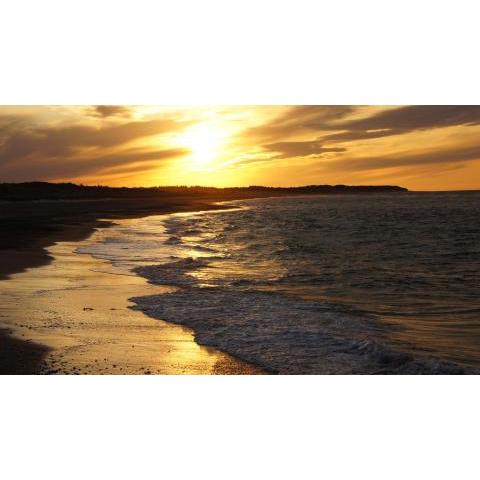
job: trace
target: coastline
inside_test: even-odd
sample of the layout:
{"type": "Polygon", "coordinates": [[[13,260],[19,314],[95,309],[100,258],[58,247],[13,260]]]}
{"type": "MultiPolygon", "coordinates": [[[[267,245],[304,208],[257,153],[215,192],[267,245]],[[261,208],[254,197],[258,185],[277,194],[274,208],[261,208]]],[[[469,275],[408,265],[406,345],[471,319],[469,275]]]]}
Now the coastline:
{"type": "Polygon", "coordinates": [[[215,349],[202,347],[196,343],[190,329],[150,318],[141,312],[131,309],[130,297],[138,295],[151,295],[166,293],[170,288],[151,285],[140,276],[112,273],[108,261],[75,252],[82,242],[59,242],[46,250],[53,260],[47,265],[14,275],[3,283],[0,317],[5,339],[9,346],[3,353],[9,357],[1,373],[30,374],[36,373],[43,374],[264,374],[263,370],[215,349]]]}
{"type": "Polygon", "coordinates": [[[67,241],[80,241],[86,239],[98,228],[108,228],[112,223],[101,219],[108,218],[112,220],[134,218],[180,212],[192,212],[204,210],[213,210],[221,208],[217,203],[240,198],[229,197],[224,199],[193,199],[189,198],[151,199],[145,202],[138,200],[127,202],[115,199],[106,200],[76,201],[59,200],[40,202],[0,202],[0,224],[3,228],[0,232],[0,280],[8,278],[11,274],[23,272],[27,269],[46,265],[52,260],[46,249],[58,242],[67,241]]]}
{"type": "MultiPolygon", "coordinates": [[[[282,253],[287,245],[297,246],[297,237],[310,240],[300,245],[308,250],[319,236],[308,237],[311,221],[310,210],[330,212],[320,199],[316,209],[307,200],[303,212],[297,203],[286,203],[282,200],[267,201],[263,207],[239,209],[234,212],[206,212],[201,215],[173,215],[163,222],[166,234],[162,233],[162,241],[166,244],[159,251],[165,251],[161,262],[150,262],[148,258],[161,258],[149,254],[148,239],[145,243],[146,253],[140,256],[148,262],[132,270],[155,284],[173,286],[176,290],[163,294],[132,298],[135,308],[152,317],[193,328],[197,343],[221,350],[274,373],[287,374],[478,374],[478,364],[470,357],[452,358],[447,351],[434,348],[438,336],[419,336],[418,341],[408,340],[413,329],[399,319],[385,319],[378,309],[371,311],[344,300],[327,299],[325,294],[302,286],[302,281],[306,276],[314,285],[322,271],[316,269],[311,276],[303,275],[315,261],[310,254],[296,269],[282,253]],[[291,223],[284,224],[289,212],[294,212],[291,223]],[[264,241],[266,232],[272,236],[272,241],[264,241]],[[276,258],[282,259],[277,269],[276,258]],[[399,338],[399,333],[404,335],[403,343],[399,338]],[[276,237],[276,231],[284,232],[276,237]]],[[[135,230],[120,230],[127,240],[120,239],[119,246],[140,253],[144,235],[149,239],[150,226],[135,222],[135,230]]],[[[108,242],[97,252],[104,258],[111,258],[108,242]]],[[[116,248],[113,259],[131,258],[116,248]]],[[[426,325],[419,321],[416,332],[426,325]]],[[[371,280],[356,276],[354,281],[371,280]]],[[[329,222],[320,216],[324,224],[329,222]]],[[[329,238],[337,238],[331,232],[329,238]]]]}
{"type": "MultiPolygon", "coordinates": [[[[0,239],[0,293],[4,292],[11,281],[28,270],[33,274],[52,265],[55,260],[55,247],[60,244],[77,243],[89,238],[98,228],[108,228],[113,223],[100,219],[107,217],[112,220],[144,217],[171,213],[221,209],[226,207],[217,203],[238,199],[230,197],[225,199],[189,198],[154,199],[129,202],[113,200],[69,202],[65,201],[35,202],[35,216],[30,202],[2,202],[2,206],[9,207],[0,209],[0,220],[4,225],[0,239]]],[[[79,373],[55,366],[45,369],[44,362],[55,344],[50,335],[32,335],[35,327],[24,322],[25,327],[15,328],[9,323],[8,313],[2,313],[0,321],[3,326],[0,330],[0,345],[2,352],[0,359],[0,374],[73,373],[79,373]]],[[[207,373],[251,374],[264,373],[262,369],[248,365],[232,357],[214,352],[218,357],[216,371],[207,373]]],[[[126,373],[126,372],[103,366],[101,370],[92,370],[87,373],[126,373]]],[[[125,299],[141,294],[142,290],[137,289],[125,295],[125,299]]],[[[180,370],[173,372],[155,372],[158,373],[187,373],[180,370]]],[[[158,325],[158,320],[149,319],[154,325],[158,325]]],[[[65,300],[70,302],[71,298],[65,300]]]]}
{"type": "MultiPolygon", "coordinates": [[[[202,298],[193,294],[195,290],[183,275],[196,264],[175,264],[149,265],[162,257],[159,249],[146,260],[150,264],[131,270],[144,279],[127,273],[125,269],[112,273],[109,259],[123,258],[121,242],[113,256],[109,247],[97,256],[94,250],[82,249],[82,241],[99,227],[128,224],[130,219],[153,215],[153,220],[146,221],[147,231],[152,225],[156,241],[161,245],[165,241],[161,230],[155,230],[155,216],[159,215],[158,208],[155,212],[143,211],[115,212],[108,221],[99,218],[62,224],[60,231],[69,233],[64,239],[41,249],[45,263],[24,275],[10,273],[11,279],[0,284],[11,289],[11,298],[22,307],[14,309],[20,317],[0,333],[7,343],[6,352],[28,351],[23,356],[31,365],[24,365],[6,373],[218,373],[307,373],[304,365],[299,371],[296,363],[286,364],[283,349],[252,349],[251,339],[260,332],[251,332],[247,339],[236,337],[251,328],[261,328],[265,319],[251,310],[251,305],[263,305],[262,312],[273,307],[275,296],[252,292],[241,298],[233,292],[221,292],[226,304],[238,304],[239,308],[226,319],[222,310],[215,311],[215,299],[202,292],[202,298]],[[206,347],[200,354],[182,353],[183,360],[168,363],[158,359],[151,366],[148,359],[158,354],[168,358],[173,350],[179,351],[181,342],[199,348],[206,347]],[[131,359],[140,357],[126,347],[135,348],[139,343],[144,350],[140,363],[132,366],[131,359]],[[115,344],[116,354],[103,357],[94,343],[107,348],[115,344]],[[166,281],[165,270],[169,265],[176,266],[174,281],[166,281]],[[39,307],[49,320],[35,318],[24,321],[23,316],[33,317],[39,307]],[[167,337],[161,335],[152,341],[151,333],[166,327],[167,337]],[[197,316],[205,307],[212,314],[210,320],[197,316]],[[75,310],[65,310],[62,306],[73,302],[75,310]],[[154,320],[155,324],[142,324],[147,316],[154,320]],[[99,317],[105,324],[100,326],[91,320],[99,317]],[[223,335],[233,325],[233,335],[223,335]],[[121,322],[122,332],[114,331],[121,322]],[[54,358],[51,362],[43,362],[45,357],[54,358]],[[141,335],[133,328],[144,328],[141,335]],[[252,313],[256,321],[247,321],[252,313]],[[58,357],[56,350],[61,350],[65,353],[58,357]],[[223,358],[209,358],[209,347],[211,355],[223,358]],[[27,295],[21,295],[27,285],[27,295]],[[171,330],[183,326],[186,330],[171,330]],[[44,284],[49,288],[37,290],[44,284]],[[161,274],[157,282],[157,269],[161,274]],[[57,277],[63,278],[59,285],[57,277]]],[[[406,355],[379,344],[353,337],[338,340],[343,334],[325,325],[320,343],[332,343],[341,358],[337,363],[327,350],[322,360],[316,352],[317,366],[310,362],[308,373],[367,373],[377,364],[374,373],[428,373],[470,373],[471,369],[424,356],[406,355]],[[348,357],[352,357],[341,370],[337,367],[348,357]],[[365,365],[363,369],[358,366],[360,359],[365,365]],[[330,364],[324,361],[328,356],[330,364]],[[353,372],[351,365],[357,365],[353,372]]],[[[196,202],[164,206],[159,221],[177,214],[196,217],[195,213],[237,207],[217,199],[216,203],[196,202]]],[[[285,299],[278,297],[276,309],[283,322],[277,323],[276,328],[285,330],[281,337],[285,339],[297,326],[296,316],[304,321],[305,311],[295,313],[296,306],[290,303],[285,311],[285,299]],[[284,311],[294,314],[290,320],[284,311]]],[[[363,336],[365,325],[345,317],[351,331],[358,330],[363,336]]],[[[0,307],[0,329],[3,318],[10,317],[3,301],[0,307]]],[[[37,239],[37,246],[46,244],[50,238],[37,239]]],[[[319,342],[312,338],[312,351],[318,349],[319,342]]],[[[105,245],[116,238],[113,231],[105,245]]],[[[103,227],[99,233],[101,245],[104,232],[103,227]]],[[[305,347],[307,338],[300,343],[305,347]]]]}
{"type": "MultiPolygon", "coordinates": [[[[45,268],[55,260],[49,249],[60,242],[80,242],[86,239],[98,228],[108,228],[112,223],[101,219],[108,218],[112,220],[134,218],[182,212],[190,212],[225,209],[225,202],[244,199],[284,196],[272,194],[246,194],[242,192],[220,196],[198,195],[190,197],[184,196],[165,198],[71,200],[21,201],[0,202],[0,221],[3,225],[0,235],[0,293],[3,282],[15,275],[30,269],[45,268]]],[[[39,373],[44,356],[38,354],[45,344],[35,345],[29,337],[12,336],[8,329],[0,331],[0,342],[8,346],[7,351],[26,351],[22,356],[28,364],[25,368],[13,368],[14,363],[6,361],[11,366],[6,373],[39,373]]],[[[142,294],[134,293],[130,297],[142,296],[142,294]]]]}

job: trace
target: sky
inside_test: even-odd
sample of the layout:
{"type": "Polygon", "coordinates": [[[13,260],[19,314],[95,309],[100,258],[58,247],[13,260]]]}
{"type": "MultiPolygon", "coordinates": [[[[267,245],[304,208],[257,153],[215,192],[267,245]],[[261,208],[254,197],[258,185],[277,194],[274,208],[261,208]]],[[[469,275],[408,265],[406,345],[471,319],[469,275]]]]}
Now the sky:
{"type": "Polygon", "coordinates": [[[413,190],[447,190],[480,189],[480,106],[362,106],[336,105],[279,106],[0,106],[0,182],[46,181],[118,186],[202,185],[219,187],[252,185],[291,186],[318,184],[382,185],[400,185],[413,190]]]}

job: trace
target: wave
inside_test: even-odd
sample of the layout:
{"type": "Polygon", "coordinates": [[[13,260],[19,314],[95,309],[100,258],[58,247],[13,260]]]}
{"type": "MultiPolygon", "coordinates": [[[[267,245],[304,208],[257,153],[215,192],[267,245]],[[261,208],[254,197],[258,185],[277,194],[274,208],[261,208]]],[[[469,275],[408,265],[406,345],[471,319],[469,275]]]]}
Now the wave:
{"type": "Polygon", "coordinates": [[[195,333],[195,339],[199,344],[214,347],[273,372],[281,374],[456,374],[473,373],[472,369],[436,358],[404,352],[383,342],[375,319],[352,314],[340,306],[326,302],[306,301],[276,293],[222,288],[203,288],[196,286],[197,280],[190,274],[195,270],[206,266],[208,261],[195,259],[187,259],[160,266],[139,267],[135,271],[154,283],[166,284],[180,287],[176,292],[152,296],[130,298],[136,305],[132,308],[140,310],[151,317],[190,327],[195,333]]]}
{"type": "Polygon", "coordinates": [[[135,268],[134,272],[146,277],[151,283],[174,286],[181,286],[196,285],[196,280],[187,273],[208,265],[207,261],[203,259],[186,258],[186,259],[179,260],[159,266],[157,265],[143,266],[135,268]]]}
{"type": "Polygon", "coordinates": [[[319,199],[264,199],[242,202],[243,207],[236,210],[174,215],[125,222],[120,226],[114,226],[85,252],[110,260],[115,267],[144,276],[151,282],[177,287],[177,291],[158,297],[135,299],[137,306],[153,317],[192,327],[199,343],[215,347],[279,373],[471,373],[471,369],[443,359],[458,359],[469,365],[480,366],[480,354],[473,343],[478,333],[479,298],[478,247],[472,226],[479,223],[478,209],[474,204],[444,205],[436,210],[438,203],[434,196],[430,206],[406,199],[377,199],[323,198],[319,199]]]}

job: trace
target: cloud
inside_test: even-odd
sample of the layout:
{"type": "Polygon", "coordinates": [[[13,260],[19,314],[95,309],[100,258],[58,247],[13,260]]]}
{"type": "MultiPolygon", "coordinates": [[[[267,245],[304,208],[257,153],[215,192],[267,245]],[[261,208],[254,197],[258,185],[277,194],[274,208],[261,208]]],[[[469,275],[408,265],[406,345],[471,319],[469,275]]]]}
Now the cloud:
{"type": "Polygon", "coordinates": [[[37,158],[28,160],[28,168],[18,168],[17,163],[0,167],[0,175],[3,181],[12,182],[74,178],[90,174],[100,175],[105,171],[114,171],[133,168],[137,171],[146,171],[151,169],[155,166],[160,166],[160,162],[165,162],[179,157],[188,154],[189,150],[179,148],[148,151],[130,150],[115,154],[102,156],[70,158],[37,158]]]}
{"type": "Polygon", "coordinates": [[[90,115],[103,118],[107,118],[113,116],[117,116],[128,117],[132,114],[128,107],[115,105],[98,105],[92,107],[89,111],[90,115]]]}
{"type": "Polygon", "coordinates": [[[359,131],[346,131],[334,134],[326,135],[322,137],[322,142],[346,142],[356,140],[363,140],[374,139],[408,132],[396,129],[375,129],[377,130],[359,131]]]}
{"type": "Polygon", "coordinates": [[[13,161],[17,162],[31,155],[38,157],[47,156],[51,157],[68,156],[78,152],[83,149],[92,147],[101,148],[116,147],[142,138],[169,132],[182,130],[186,126],[185,122],[177,122],[172,120],[156,119],[155,120],[130,122],[99,127],[81,125],[54,127],[37,127],[25,129],[13,130],[0,147],[0,165],[13,161]]]}
{"type": "Polygon", "coordinates": [[[124,165],[131,162],[163,160],[187,154],[189,150],[178,148],[164,148],[136,150],[128,149],[129,143],[151,136],[174,133],[182,130],[192,123],[171,119],[157,118],[144,121],[128,121],[121,123],[96,125],[76,124],[72,125],[68,124],[45,126],[27,120],[4,122],[5,126],[0,126],[0,181],[23,181],[35,179],[47,180],[59,178],[75,177],[89,173],[94,174],[104,168],[124,165]]]}
{"type": "Polygon", "coordinates": [[[413,132],[414,131],[456,126],[471,126],[480,124],[480,106],[434,105],[420,106],[407,106],[380,111],[369,117],[338,122],[334,125],[328,124],[323,127],[327,129],[343,130],[341,132],[324,136],[321,139],[326,142],[341,142],[366,139],[370,139],[413,132]]]}
{"type": "Polygon", "coordinates": [[[242,137],[246,142],[275,143],[297,136],[315,135],[317,140],[324,143],[339,143],[357,140],[368,140],[430,129],[457,126],[471,126],[480,124],[480,106],[439,105],[387,107],[379,110],[371,107],[372,113],[368,115],[369,107],[338,105],[323,106],[307,105],[291,107],[276,117],[262,125],[247,129],[243,132],[242,137]]]}
{"type": "MultiPolygon", "coordinates": [[[[245,136],[253,135],[257,138],[268,138],[275,141],[266,142],[261,144],[266,153],[271,152],[276,153],[269,160],[303,157],[318,158],[329,152],[342,154],[318,164],[318,172],[360,172],[382,170],[395,167],[416,169],[424,165],[440,164],[444,165],[472,161],[480,159],[480,146],[445,146],[444,141],[441,146],[429,145],[433,150],[425,154],[425,146],[408,143],[397,143],[398,152],[382,155],[376,154],[372,156],[356,155],[354,141],[369,140],[415,132],[461,126],[466,128],[480,125],[480,106],[420,106],[381,107],[339,106],[300,106],[290,108],[265,124],[245,132],[245,136]],[[307,139],[315,134],[316,139],[307,139]],[[402,146],[410,151],[401,151],[402,146]],[[416,147],[423,150],[416,153],[416,147]],[[303,138],[298,141],[295,136],[303,138]]],[[[457,145],[462,140],[457,137],[457,145]]],[[[262,161],[262,156],[258,154],[258,159],[262,161]]],[[[249,158],[248,163],[254,162],[249,158]]]]}
{"type": "Polygon", "coordinates": [[[279,142],[263,145],[263,149],[278,153],[274,158],[286,158],[302,156],[318,156],[324,153],[333,152],[344,152],[346,148],[334,147],[330,148],[324,147],[322,143],[316,140],[312,141],[303,141],[279,142]]]}
{"type": "Polygon", "coordinates": [[[405,106],[394,109],[383,110],[370,117],[348,121],[340,124],[343,127],[356,130],[389,129],[410,130],[442,127],[458,125],[471,125],[480,123],[480,106],[447,105],[445,106],[437,105],[415,106],[405,106]]]}
{"type": "Polygon", "coordinates": [[[480,160],[480,145],[461,147],[435,151],[420,153],[409,152],[392,155],[386,155],[371,157],[360,157],[346,158],[333,162],[329,162],[328,165],[322,165],[320,169],[352,171],[374,170],[378,170],[396,167],[402,167],[411,166],[420,167],[424,165],[435,164],[445,164],[480,160]]]}
{"type": "Polygon", "coordinates": [[[242,135],[244,139],[251,142],[259,141],[263,142],[268,141],[275,141],[282,140],[287,137],[292,137],[301,133],[318,131],[324,129],[326,125],[340,120],[347,116],[352,114],[358,107],[354,106],[342,105],[338,106],[332,105],[305,105],[291,107],[286,111],[264,124],[245,130],[242,135]]]}
{"type": "Polygon", "coordinates": [[[28,121],[26,122],[21,116],[7,115],[0,115],[0,148],[3,143],[8,139],[8,137],[17,131],[24,126],[28,125],[28,121]]]}

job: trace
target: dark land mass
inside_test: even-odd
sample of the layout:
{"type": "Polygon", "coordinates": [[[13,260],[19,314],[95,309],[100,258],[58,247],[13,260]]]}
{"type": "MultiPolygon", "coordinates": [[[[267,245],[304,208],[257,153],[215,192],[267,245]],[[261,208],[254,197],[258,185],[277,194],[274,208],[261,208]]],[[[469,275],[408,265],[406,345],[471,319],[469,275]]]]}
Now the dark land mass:
{"type": "MultiPolygon", "coordinates": [[[[194,211],[225,208],[214,203],[240,199],[294,195],[398,193],[407,192],[404,188],[393,186],[372,186],[318,185],[290,188],[277,188],[257,186],[241,188],[177,187],[132,188],[117,188],[101,186],[85,186],[68,183],[58,184],[43,182],[31,182],[15,184],[0,184],[0,281],[7,279],[9,275],[31,268],[48,264],[51,260],[46,248],[59,241],[78,241],[87,238],[96,227],[108,227],[110,223],[101,219],[131,218],[185,211],[194,211]]],[[[0,373],[35,373],[46,352],[42,346],[11,338],[5,330],[0,330],[0,373]]]]}
{"type": "Polygon", "coordinates": [[[397,186],[358,186],[336,185],[312,185],[297,187],[273,187],[257,186],[220,188],[196,186],[136,187],[137,188],[98,186],[87,186],[68,183],[30,182],[26,183],[0,183],[0,200],[14,201],[23,200],[71,200],[116,198],[129,199],[150,198],[193,197],[197,198],[206,196],[212,199],[217,197],[223,199],[286,195],[331,194],[394,193],[407,192],[405,188],[397,186]]]}

